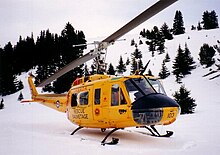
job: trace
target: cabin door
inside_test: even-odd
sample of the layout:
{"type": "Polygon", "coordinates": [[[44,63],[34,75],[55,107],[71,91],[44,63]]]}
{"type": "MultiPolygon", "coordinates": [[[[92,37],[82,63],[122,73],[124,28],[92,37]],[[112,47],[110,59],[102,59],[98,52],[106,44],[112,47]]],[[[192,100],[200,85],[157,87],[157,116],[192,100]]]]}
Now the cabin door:
{"type": "Polygon", "coordinates": [[[93,112],[94,120],[100,121],[99,122],[103,120],[102,108],[103,106],[101,102],[102,100],[102,89],[99,87],[98,87],[94,89],[93,96],[93,100],[94,98],[93,103],[93,112]]]}
{"type": "Polygon", "coordinates": [[[119,83],[112,83],[111,86],[111,95],[110,93],[111,98],[109,112],[108,116],[109,116],[111,122],[112,120],[113,124],[116,123],[118,122],[116,121],[124,122],[122,121],[126,122],[128,120],[129,114],[128,109],[129,109],[127,100],[126,100],[124,91],[123,90],[119,83]]]}

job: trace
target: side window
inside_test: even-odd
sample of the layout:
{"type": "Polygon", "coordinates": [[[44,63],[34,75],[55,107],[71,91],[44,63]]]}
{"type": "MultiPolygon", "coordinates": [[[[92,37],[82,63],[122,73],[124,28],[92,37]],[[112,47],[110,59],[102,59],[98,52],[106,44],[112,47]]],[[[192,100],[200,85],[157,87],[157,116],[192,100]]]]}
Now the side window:
{"type": "Polygon", "coordinates": [[[120,104],[123,105],[127,104],[124,94],[121,88],[120,91],[120,104]]]}
{"type": "Polygon", "coordinates": [[[77,94],[72,94],[71,101],[71,107],[77,106],[77,94]]]}
{"type": "Polygon", "coordinates": [[[111,90],[112,94],[111,95],[111,106],[115,106],[119,105],[119,85],[117,84],[113,84],[111,90]]]}
{"type": "Polygon", "coordinates": [[[100,89],[95,89],[94,99],[94,103],[95,105],[99,105],[100,103],[101,89],[99,88],[100,89]]]}
{"type": "Polygon", "coordinates": [[[79,100],[80,104],[81,105],[88,105],[88,94],[89,96],[88,92],[83,92],[81,93],[80,94],[79,100]]]}

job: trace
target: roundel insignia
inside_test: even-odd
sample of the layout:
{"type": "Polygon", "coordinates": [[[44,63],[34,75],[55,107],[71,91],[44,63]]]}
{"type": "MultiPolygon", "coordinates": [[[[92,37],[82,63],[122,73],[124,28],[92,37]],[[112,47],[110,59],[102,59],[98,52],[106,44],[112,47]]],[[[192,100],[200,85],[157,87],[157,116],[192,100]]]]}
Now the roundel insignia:
{"type": "Polygon", "coordinates": [[[95,110],[95,114],[98,115],[100,114],[100,111],[97,107],[95,110]]]}
{"type": "Polygon", "coordinates": [[[58,99],[56,102],[56,107],[59,108],[60,106],[60,101],[58,99]]]}

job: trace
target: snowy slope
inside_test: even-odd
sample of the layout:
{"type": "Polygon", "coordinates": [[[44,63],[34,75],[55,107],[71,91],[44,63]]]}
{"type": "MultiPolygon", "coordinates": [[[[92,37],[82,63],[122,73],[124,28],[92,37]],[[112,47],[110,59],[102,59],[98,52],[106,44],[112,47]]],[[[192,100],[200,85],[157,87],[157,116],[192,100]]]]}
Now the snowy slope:
{"type": "MultiPolygon", "coordinates": [[[[199,64],[198,57],[199,50],[203,43],[207,43],[214,46],[220,38],[220,29],[205,31],[192,31],[183,35],[175,36],[175,39],[166,42],[166,52],[169,52],[171,60],[175,57],[179,43],[183,49],[186,41],[197,65],[197,69],[193,70],[191,75],[188,75],[182,80],[188,90],[191,90],[191,96],[196,99],[197,107],[195,113],[190,115],[183,115],[179,116],[176,122],[171,125],[158,127],[159,131],[164,132],[170,130],[174,131],[174,135],[170,138],[157,138],[144,135],[137,131],[145,132],[145,129],[128,128],[114,133],[112,137],[118,137],[120,140],[118,145],[114,146],[101,146],[100,141],[104,138],[105,134],[95,129],[83,129],[72,136],[69,134],[77,127],[68,121],[65,114],[53,110],[38,104],[20,104],[17,99],[20,92],[4,97],[5,103],[5,109],[0,111],[0,155],[46,155],[50,154],[57,155],[63,154],[68,155],[79,155],[94,154],[117,155],[125,154],[130,155],[137,154],[147,154],[156,155],[161,154],[166,155],[171,154],[214,155],[219,154],[220,150],[219,138],[220,136],[220,126],[219,122],[220,114],[220,95],[219,91],[220,85],[220,77],[210,81],[208,77],[201,77],[208,72],[210,68],[206,69],[199,64]]],[[[108,49],[107,61],[117,65],[121,54],[125,62],[130,53],[134,51],[134,47],[130,47],[130,40],[134,38],[138,41],[140,36],[125,36],[127,41],[117,42],[108,49]]],[[[155,75],[158,75],[165,54],[151,58],[150,53],[148,53],[146,44],[137,47],[142,51],[144,64],[151,59],[149,67],[155,75]]],[[[166,91],[170,97],[181,86],[175,83],[175,77],[172,75],[163,81],[166,91]]],[[[25,87],[22,91],[25,98],[30,98],[30,93],[27,84],[27,74],[22,74],[21,78],[25,85],[25,87]]],[[[172,60],[167,64],[168,69],[172,71],[172,60]]],[[[215,58],[219,57],[218,53],[215,58]]],[[[215,69],[215,65],[211,68],[215,69]]],[[[128,70],[126,74],[130,73],[128,70]]]]}

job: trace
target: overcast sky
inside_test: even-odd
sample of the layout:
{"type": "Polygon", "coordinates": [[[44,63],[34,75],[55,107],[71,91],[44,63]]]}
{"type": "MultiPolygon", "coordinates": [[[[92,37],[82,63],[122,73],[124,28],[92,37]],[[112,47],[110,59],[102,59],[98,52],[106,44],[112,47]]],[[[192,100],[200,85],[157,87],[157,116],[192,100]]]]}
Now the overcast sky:
{"type": "MultiPolygon", "coordinates": [[[[157,2],[157,0],[0,0],[0,47],[4,47],[7,42],[11,41],[14,46],[18,40],[20,35],[25,38],[33,33],[35,38],[39,35],[41,30],[50,30],[50,32],[60,34],[67,22],[70,22],[76,30],[82,30],[87,38],[106,37],[113,33],[140,13],[153,4],[157,2]]],[[[183,14],[184,26],[187,28],[197,24],[201,20],[203,12],[207,10],[210,11],[215,10],[216,14],[220,16],[220,0],[178,0],[178,1],[149,20],[145,22],[129,33],[137,33],[144,28],[148,28],[151,29],[154,25],[161,26],[165,21],[171,29],[176,10],[180,10],[183,14]]]]}

